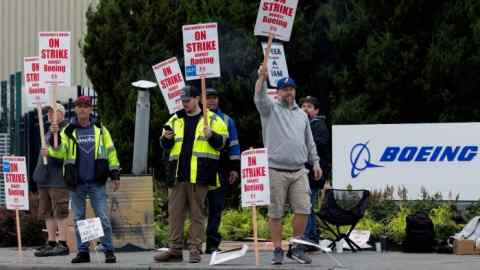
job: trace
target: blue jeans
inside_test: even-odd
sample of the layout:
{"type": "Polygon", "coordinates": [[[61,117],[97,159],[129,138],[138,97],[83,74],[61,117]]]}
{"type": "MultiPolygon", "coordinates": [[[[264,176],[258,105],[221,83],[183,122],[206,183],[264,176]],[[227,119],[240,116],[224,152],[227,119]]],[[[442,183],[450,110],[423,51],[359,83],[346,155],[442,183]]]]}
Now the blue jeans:
{"type": "Polygon", "coordinates": [[[95,183],[89,183],[77,186],[75,191],[70,192],[71,204],[74,215],[76,240],[77,248],[78,252],[89,252],[89,242],[82,243],[76,223],[79,220],[85,219],[85,209],[87,194],[90,201],[96,217],[100,218],[104,232],[104,236],[100,239],[105,251],[114,251],[112,240],[112,228],[107,212],[107,196],[105,188],[105,185],[99,185],[95,183]]]}
{"type": "Polygon", "coordinates": [[[311,210],[311,214],[309,215],[307,225],[304,233],[304,237],[307,239],[316,243],[318,243],[320,239],[319,232],[317,226],[316,215],[314,211],[314,207],[317,205],[318,201],[319,194],[320,188],[311,188],[311,192],[310,196],[312,208],[311,210]]]}

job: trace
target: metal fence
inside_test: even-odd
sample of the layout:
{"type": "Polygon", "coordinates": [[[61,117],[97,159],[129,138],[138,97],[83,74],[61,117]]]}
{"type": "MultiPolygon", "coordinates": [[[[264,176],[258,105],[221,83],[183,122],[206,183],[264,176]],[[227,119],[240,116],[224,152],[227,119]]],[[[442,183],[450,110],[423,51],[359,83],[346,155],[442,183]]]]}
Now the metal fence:
{"type": "MultiPolygon", "coordinates": [[[[10,145],[9,140],[10,140],[9,135],[8,133],[0,133],[0,163],[3,157],[9,155],[9,149],[10,145]]],[[[3,173],[0,173],[0,205],[5,205],[5,191],[4,186],[3,173]]]]}

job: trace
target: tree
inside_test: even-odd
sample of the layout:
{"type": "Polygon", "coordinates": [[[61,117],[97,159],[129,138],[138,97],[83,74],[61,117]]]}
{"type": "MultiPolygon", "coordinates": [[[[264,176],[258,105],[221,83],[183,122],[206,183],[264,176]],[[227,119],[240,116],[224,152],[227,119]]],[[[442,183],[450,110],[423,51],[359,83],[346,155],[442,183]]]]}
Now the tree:
{"type": "MultiPolygon", "coordinates": [[[[128,172],[131,168],[133,137],[134,121],[136,95],[129,83],[139,79],[155,80],[151,66],[172,56],[176,56],[183,67],[182,25],[203,22],[215,21],[219,23],[220,54],[222,75],[221,79],[209,79],[207,83],[220,91],[222,108],[236,120],[241,142],[243,148],[261,145],[260,120],[253,103],[253,89],[257,67],[263,57],[259,43],[265,39],[253,36],[253,30],[258,9],[259,0],[155,0],[101,0],[97,7],[91,7],[87,13],[87,23],[88,31],[81,48],[87,65],[87,73],[99,96],[99,108],[103,122],[108,126],[115,140],[122,166],[128,172]]],[[[320,1],[300,1],[293,30],[291,41],[284,44],[290,73],[296,79],[299,86],[298,95],[312,94],[318,96],[327,109],[329,90],[332,81],[325,70],[319,67],[331,59],[324,28],[325,19],[319,15],[320,1]]],[[[158,155],[155,145],[161,130],[161,125],[170,117],[160,93],[156,90],[151,99],[151,131],[150,138],[154,157],[158,155]]]]}
{"type": "Polygon", "coordinates": [[[479,82],[480,54],[479,46],[480,16],[480,2],[475,0],[368,1],[364,0],[343,0],[339,1],[328,1],[320,8],[329,25],[327,35],[334,48],[334,64],[328,66],[334,83],[331,99],[333,106],[332,117],[335,123],[390,123],[458,121],[474,121],[479,119],[480,112],[476,102],[480,96],[479,92],[475,89],[479,82]]]}

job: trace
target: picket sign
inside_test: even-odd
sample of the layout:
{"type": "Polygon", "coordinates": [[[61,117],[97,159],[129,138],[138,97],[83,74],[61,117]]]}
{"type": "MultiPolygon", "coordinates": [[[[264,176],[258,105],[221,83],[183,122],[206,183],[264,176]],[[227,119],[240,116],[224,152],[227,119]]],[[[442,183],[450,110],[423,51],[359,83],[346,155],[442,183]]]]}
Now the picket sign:
{"type": "Polygon", "coordinates": [[[221,76],[220,73],[219,45],[218,40],[218,27],[217,23],[203,23],[205,24],[186,25],[182,26],[184,53],[185,67],[185,77],[187,81],[201,79],[202,77],[207,78],[216,78],[221,76]]]}
{"type": "Polygon", "coordinates": [[[289,41],[292,29],[298,2],[298,0],[261,0],[257,16],[254,32],[255,35],[260,35],[267,36],[272,35],[276,38],[285,41],[289,41]]]}
{"type": "Polygon", "coordinates": [[[267,149],[263,148],[255,149],[251,148],[241,153],[241,191],[242,207],[252,207],[252,220],[255,256],[256,260],[256,266],[259,266],[260,260],[258,245],[258,236],[257,213],[256,206],[270,205],[270,194],[267,149]]]}
{"type": "Polygon", "coordinates": [[[185,64],[185,76],[187,80],[201,79],[201,94],[204,124],[206,126],[208,126],[208,109],[206,103],[206,78],[213,78],[220,77],[219,43],[218,40],[218,27],[217,23],[207,23],[203,24],[187,25],[182,26],[185,64]]]}
{"type": "MultiPolygon", "coordinates": [[[[45,85],[41,84],[39,76],[39,60],[37,56],[32,57],[24,57],[24,72],[25,88],[27,99],[27,107],[36,107],[38,114],[38,119],[40,130],[41,147],[46,148],[43,119],[41,111],[42,106],[47,105],[49,101],[49,97],[48,92],[45,85]]],[[[43,157],[43,164],[47,165],[48,161],[46,157],[43,157]]]]}
{"type": "MultiPolygon", "coordinates": [[[[51,87],[53,115],[53,123],[57,123],[57,108],[56,104],[57,96],[57,86],[71,86],[71,80],[71,36],[70,32],[38,32],[39,50],[39,73],[40,83],[51,87]]],[[[58,148],[58,131],[53,134],[54,142],[54,147],[58,148]]]]}
{"type": "Polygon", "coordinates": [[[170,114],[173,114],[184,108],[181,102],[181,91],[185,84],[179,64],[176,57],[172,57],[168,59],[157,64],[152,67],[160,89],[170,114]]]}
{"type": "MultiPolygon", "coordinates": [[[[272,87],[277,87],[277,83],[280,79],[285,77],[289,77],[288,69],[285,56],[284,48],[282,43],[278,43],[274,42],[276,43],[272,43],[270,51],[269,60],[267,67],[269,83],[272,87]]],[[[268,44],[263,43],[262,44],[263,52],[268,44]]]]}
{"type": "Polygon", "coordinates": [[[26,160],[24,156],[4,156],[2,160],[2,169],[4,176],[5,197],[6,207],[9,210],[15,210],[16,214],[16,225],[17,235],[18,255],[23,258],[21,235],[21,224],[19,210],[29,210],[28,187],[28,182],[26,168],[26,160]]]}
{"type": "Polygon", "coordinates": [[[99,238],[104,236],[104,233],[100,218],[96,217],[97,218],[91,218],[77,221],[77,226],[80,236],[82,244],[83,243],[91,241],[99,238]]]}

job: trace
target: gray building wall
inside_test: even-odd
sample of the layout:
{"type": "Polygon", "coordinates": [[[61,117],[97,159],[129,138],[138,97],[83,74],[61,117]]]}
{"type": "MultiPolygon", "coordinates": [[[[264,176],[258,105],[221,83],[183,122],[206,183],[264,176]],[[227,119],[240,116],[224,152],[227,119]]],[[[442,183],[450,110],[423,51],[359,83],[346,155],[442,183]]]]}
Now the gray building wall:
{"type": "Polygon", "coordinates": [[[98,0],[0,0],[0,35],[1,39],[0,54],[0,80],[4,80],[8,79],[8,75],[16,71],[23,71],[23,57],[30,56],[34,56],[38,54],[38,32],[43,31],[70,31],[72,34],[72,85],[82,85],[86,86],[90,85],[89,81],[85,72],[85,64],[80,52],[79,44],[83,39],[86,33],[86,21],[85,14],[90,4],[95,6],[98,0]]]}

